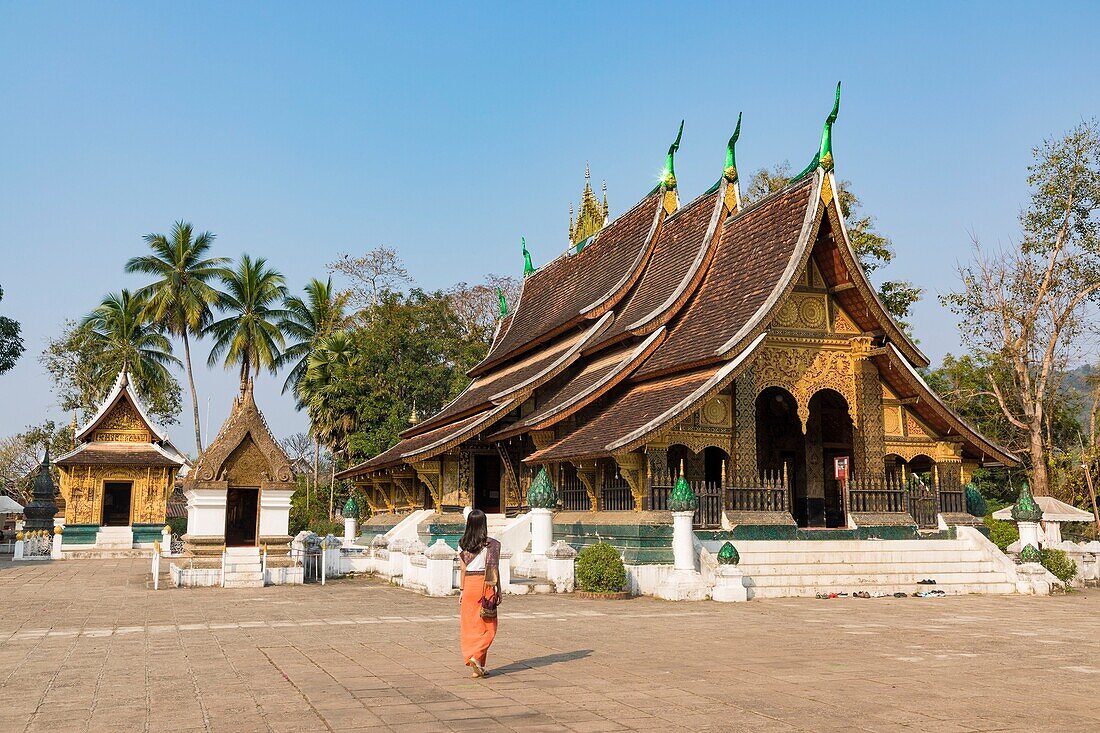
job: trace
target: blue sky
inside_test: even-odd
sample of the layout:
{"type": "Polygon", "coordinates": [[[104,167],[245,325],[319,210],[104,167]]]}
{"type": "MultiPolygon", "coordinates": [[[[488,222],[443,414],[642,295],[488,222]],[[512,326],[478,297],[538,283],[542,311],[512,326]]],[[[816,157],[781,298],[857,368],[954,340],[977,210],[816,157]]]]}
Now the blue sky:
{"type": "MultiPolygon", "coordinates": [[[[22,321],[28,350],[17,368],[0,378],[0,436],[60,414],[36,356],[63,321],[88,312],[106,292],[143,284],[120,271],[125,260],[143,249],[141,234],[166,231],[180,217],[217,233],[219,254],[266,256],[297,291],[341,252],[361,252],[383,243],[399,250],[420,285],[431,288],[523,270],[517,242],[524,234],[538,266],[565,249],[569,202],[578,200],[587,160],[597,183],[606,178],[613,216],[651,189],[679,120],[687,119],[676,170],[683,198],[691,198],[716,180],[738,111],[745,111],[737,161],[743,173],[786,159],[799,169],[812,154],[837,80],[844,81],[844,98],[833,138],[837,168],[895,244],[897,260],[882,276],[910,279],[928,291],[913,319],[922,346],[934,360],[959,347],[954,318],[935,297],[956,285],[955,262],[968,257],[971,234],[991,245],[1014,238],[1017,212],[1027,202],[1026,169],[1032,146],[1100,112],[1098,84],[1100,5],[1019,3],[546,4],[469,5],[229,3],[2,3],[0,7],[0,282],[5,292],[0,312],[22,321]]],[[[232,373],[201,367],[196,382],[213,431],[225,417],[236,383],[232,373]]],[[[277,390],[283,378],[261,377],[257,396],[278,436],[305,429],[306,421],[277,390]]],[[[172,432],[183,449],[191,449],[185,415],[172,432]]]]}

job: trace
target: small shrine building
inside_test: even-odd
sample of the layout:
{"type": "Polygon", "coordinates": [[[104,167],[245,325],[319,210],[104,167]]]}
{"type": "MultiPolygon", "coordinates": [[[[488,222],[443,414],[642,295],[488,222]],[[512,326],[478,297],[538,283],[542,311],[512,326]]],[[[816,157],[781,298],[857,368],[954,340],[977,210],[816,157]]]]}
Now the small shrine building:
{"type": "Polygon", "coordinates": [[[469,387],[443,409],[402,433],[400,442],[381,454],[337,475],[354,482],[374,513],[423,508],[450,513],[466,506],[506,514],[525,510],[527,487],[540,466],[550,472],[563,510],[555,521],[622,524],[614,515],[663,511],[681,467],[699,498],[696,529],[741,529],[743,537],[792,537],[813,529],[893,528],[895,537],[953,522],[968,523],[964,486],[977,466],[1017,464],[1016,458],[967,424],[926,384],[919,373],[930,361],[887,311],[857,260],[838,198],[830,132],[840,103],[838,97],[810,166],[780,190],[744,205],[734,150],[741,124],[728,144],[721,176],[709,190],[682,204],[673,165],[680,138],[669,149],[660,183],[624,213],[610,220],[587,184],[568,250],[539,269],[527,266],[521,294],[511,312],[502,313],[489,353],[473,370],[469,387]]]}
{"type": "Polygon", "coordinates": [[[60,476],[60,492],[64,500],[64,548],[116,550],[151,546],[160,536],[166,520],[167,501],[173,490],[177,472],[189,461],[170,441],[165,430],[152,421],[124,369],[93,418],[75,432],[76,448],[55,460],[60,476]]]}

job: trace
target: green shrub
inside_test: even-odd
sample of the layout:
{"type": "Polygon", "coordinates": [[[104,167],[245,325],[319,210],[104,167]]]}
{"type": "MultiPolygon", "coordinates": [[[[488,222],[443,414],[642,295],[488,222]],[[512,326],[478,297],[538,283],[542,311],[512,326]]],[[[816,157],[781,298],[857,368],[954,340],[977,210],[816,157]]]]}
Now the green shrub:
{"type": "Polygon", "coordinates": [[[166,519],[166,524],[171,527],[171,530],[174,535],[181,537],[186,533],[187,527],[187,516],[181,517],[174,517],[166,519]]]}
{"type": "Polygon", "coordinates": [[[1069,558],[1064,551],[1055,549],[1041,549],[1041,564],[1064,584],[1068,586],[1070,582],[1077,574],[1077,566],[1075,562],[1069,558]]]}
{"type": "Polygon", "coordinates": [[[607,543],[600,542],[582,550],[578,556],[576,566],[576,578],[578,586],[582,591],[601,593],[613,593],[622,591],[626,581],[625,567],[617,550],[607,543]]]}
{"type": "Polygon", "coordinates": [[[1007,551],[1008,546],[1019,539],[1019,531],[1015,524],[1011,522],[993,519],[991,515],[987,515],[983,520],[984,524],[990,529],[990,540],[1000,548],[1002,552],[1007,551]]]}

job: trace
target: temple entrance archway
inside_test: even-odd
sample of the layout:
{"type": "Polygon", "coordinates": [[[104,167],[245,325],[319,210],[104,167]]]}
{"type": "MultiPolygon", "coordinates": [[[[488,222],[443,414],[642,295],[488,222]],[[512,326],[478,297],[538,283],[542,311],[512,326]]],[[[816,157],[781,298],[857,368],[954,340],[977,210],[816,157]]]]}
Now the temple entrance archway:
{"type": "Polygon", "coordinates": [[[757,475],[738,475],[736,480],[740,483],[759,481],[759,472],[782,473],[786,469],[791,489],[791,511],[797,524],[801,527],[810,526],[814,513],[814,508],[810,503],[807,489],[806,454],[806,443],[798,413],[798,405],[791,393],[780,387],[768,387],[757,396],[755,408],[757,447],[757,475]]]}
{"type": "Polygon", "coordinates": [[[133,488],[133,482],[107,481],[104,485],[104,493],[101,526],[129,526],[131,522],[131,503],[133,488]]]}
{"type": "Polygon", "coordinates": [[[847,456],[849,463],[850,478],[854,467],[853,422],[849,412],[847,400],[839,393],[831,389],[824,389],[814,394],[809,403],[810,416],[807,428],[808,449],[821,457],[812,455],[807,459],[814,462],[819,459],[820,481],[821,523],[812,525],[833,528],[847,526],[847,520],[842,483],[835,478],[834,459],[847,456]]]}
{"type": "Polygon", "coordinates": [[[256,546],[259,517],[258,506],[259,488],[243,488],[229,487],[226,494],[226,508],[225,541],[226,546],[256,546]]]}
{"type": "Polygon", "coordinates": [[[488,514],[493,513],[501,513],[501,466],[499,457],[495,454],[474,454],[473,459],[473,508],[478,509],[488,514]]]}

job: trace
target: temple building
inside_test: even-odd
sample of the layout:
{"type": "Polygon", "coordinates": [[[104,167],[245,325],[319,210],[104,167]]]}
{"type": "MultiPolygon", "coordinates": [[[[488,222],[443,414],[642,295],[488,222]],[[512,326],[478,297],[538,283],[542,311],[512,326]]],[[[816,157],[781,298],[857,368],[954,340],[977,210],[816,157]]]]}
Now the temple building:
{"type": "Polygon", "coordinates": [[[224,580],[209,571],[225,572],[224,586],[261,586],[269,582],[301,582],[300,568],[295,581],[283,578],[292,562],[287,555],[291,538],[288,534],[291,498],[296,486],[290,460],[273,436],[255,401],[252,381],[244,382],[228,417],[214,440],[203,452],[182,483],[187,501],[187,531],[183,538],[187,561],[171,567],[176,585],[211,585],[224,580]],[[272,553],[265,566],[261,564],[261,547],[272,553]],[[222,557],[227,551],[233,559],[233,565],[227,568],[222,557]]]}
{"type": "Polygon", "coordinates": [[[112,551],[151,546],[160,536],[165,523],[168,498],[173,491],[176,473],[189,462],[172,444],[164,430],[150,419],[124,369],[93,418],[75,433],[76,448],[55,460],[60,474],[60,491],[64,501],[64,549],[112,551]]]}
{"type": "Polygon", "coordinates": [[[406,430],[391,449],[338,475],[354,482],[374,513],[419,508],[451,513],[466,505],[508,515],[525,510],[527,487],[539,466],[548,469],[561,501],[554,534],[574,541],[579,527],[659,524],[681,467],[700,500],[694,526],[752,538],[804,537],[815,529],[848,530],[899,538],[968,521],[964,485],[979,465],[1016,465],[1016,458],[977,432],[950,409],[919,375],[929,360],[887,311],[856,258],[838,199],[831,134],[839,103],[839,90],[811,165],[781,189],[747,205],[742,200],[734,150],[741,124],[728,143],[722,173],[712,188],[683,204],[673,166],[681,137],[670,147],[658,186],[611,221],[586,182],[580,214],[570,225],[571,249],[526,276],[517,304],[500,318],[489,354],[470,373],[470,386],[443,409],[406,430]]]}

